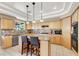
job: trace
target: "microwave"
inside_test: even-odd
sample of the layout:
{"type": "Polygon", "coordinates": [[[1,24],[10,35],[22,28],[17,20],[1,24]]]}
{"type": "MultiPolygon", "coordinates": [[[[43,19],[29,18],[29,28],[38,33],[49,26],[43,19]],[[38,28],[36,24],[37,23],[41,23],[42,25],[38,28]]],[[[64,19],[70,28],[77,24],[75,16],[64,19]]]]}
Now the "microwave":
{"type": "Polygon", "coordinates": [[[54,30],[54,34],[62,34],[62,30],[54,30]]]}

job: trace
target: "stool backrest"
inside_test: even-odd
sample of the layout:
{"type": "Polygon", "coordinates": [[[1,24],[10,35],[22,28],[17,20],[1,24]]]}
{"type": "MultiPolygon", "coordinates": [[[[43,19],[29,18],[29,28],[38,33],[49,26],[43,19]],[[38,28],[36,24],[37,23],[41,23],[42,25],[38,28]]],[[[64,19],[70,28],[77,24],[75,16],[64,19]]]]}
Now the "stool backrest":
{"type": "Polygon", "coordinates": [[[31,44],[37,46],[39,46],[39,41],[38,37],[31,37],[31,44]]]}
{"type": "Polygon", "coordinates": [[[21,36],[22,42],[22,43],[27,44],[28,43],[28,39],[27,36],[21,36]]]}

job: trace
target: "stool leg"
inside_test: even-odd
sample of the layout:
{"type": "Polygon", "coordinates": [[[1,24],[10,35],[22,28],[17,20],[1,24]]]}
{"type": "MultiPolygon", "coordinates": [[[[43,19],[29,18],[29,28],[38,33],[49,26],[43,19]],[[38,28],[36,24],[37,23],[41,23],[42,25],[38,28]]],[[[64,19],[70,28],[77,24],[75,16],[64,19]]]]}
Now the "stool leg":
{"type": "Polygon", "coordinates": [[[23,53],[23,43],[22,45],[21,56],[23,53]]]}
{"type": "Polygon", "coordinates": [[[37,51],[37,47],[36,50],[36,56],[38,52],[37,51]]]}
{"type": "Polygon", "coordinates": [[[26,52],[26,56],[28,56],[28,49],[26,49],[27,51],[26,52]]]}
{"type": "Polygon", "coordinates": [[[27,52],[26,50],[26,56],[28,56],[29,49],[29,45],[27,45],[27,50],[26,48],[27,52]]]}
{"type": "Polygon", "coordinates": [[[37,48],[37,55],[40,56],[39,52],[39,48],[37,48]]]}
{"type": "Polygon", "coordinates": [[[32,55],[32,44],[31,46],[31,57],[32,55]]]}

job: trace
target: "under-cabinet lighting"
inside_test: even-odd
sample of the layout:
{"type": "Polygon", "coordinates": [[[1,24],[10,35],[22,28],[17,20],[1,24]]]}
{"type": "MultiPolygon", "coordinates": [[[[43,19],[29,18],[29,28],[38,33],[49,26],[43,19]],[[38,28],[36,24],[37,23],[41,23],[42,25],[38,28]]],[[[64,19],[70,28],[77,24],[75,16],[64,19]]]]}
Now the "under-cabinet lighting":
{"type": "Polygon", "coordinates": [[[44,20],[40,20],[40,22],[44,22],[44,20]]]}
{"type": "Polygon", "coordinates": [[[36,23],[36,21],[32,21],[32,23],[36,23]]]}
{"type": "Polygon", "coordinates": [[[26,22],[26,24],[29,24],[29,22],[26,22]]]}

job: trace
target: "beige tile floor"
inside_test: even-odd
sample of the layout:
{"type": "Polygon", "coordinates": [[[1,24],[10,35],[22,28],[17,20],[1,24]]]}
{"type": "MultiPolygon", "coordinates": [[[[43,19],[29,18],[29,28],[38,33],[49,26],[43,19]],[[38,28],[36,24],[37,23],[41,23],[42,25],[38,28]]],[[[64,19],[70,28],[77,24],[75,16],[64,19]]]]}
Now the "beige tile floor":
{"type": "MultiPolygon", "coordinates": [[[[75,56],[74,52],[73,51],[66,48],[62,46],[51,44],[51,56],[75,56]]],[[[21,51],[20,46],[15,46],[15,47],[4,49],[3,50],[0,46],[0,56],[25,56],[25,54],[23,55],[21,55],[21,51]]],[[[30,52],[29,55],[30,57],[30,52]]],[[[34,54],[33,56],[35,56],[34,54]]]]}
{"type": "Polygon", "coordinates": [[[63,46],[55,45],[56,44],[51,44],[51,56],[75,56],[75,54],[72,50],[68,49],[63,46]]]}

